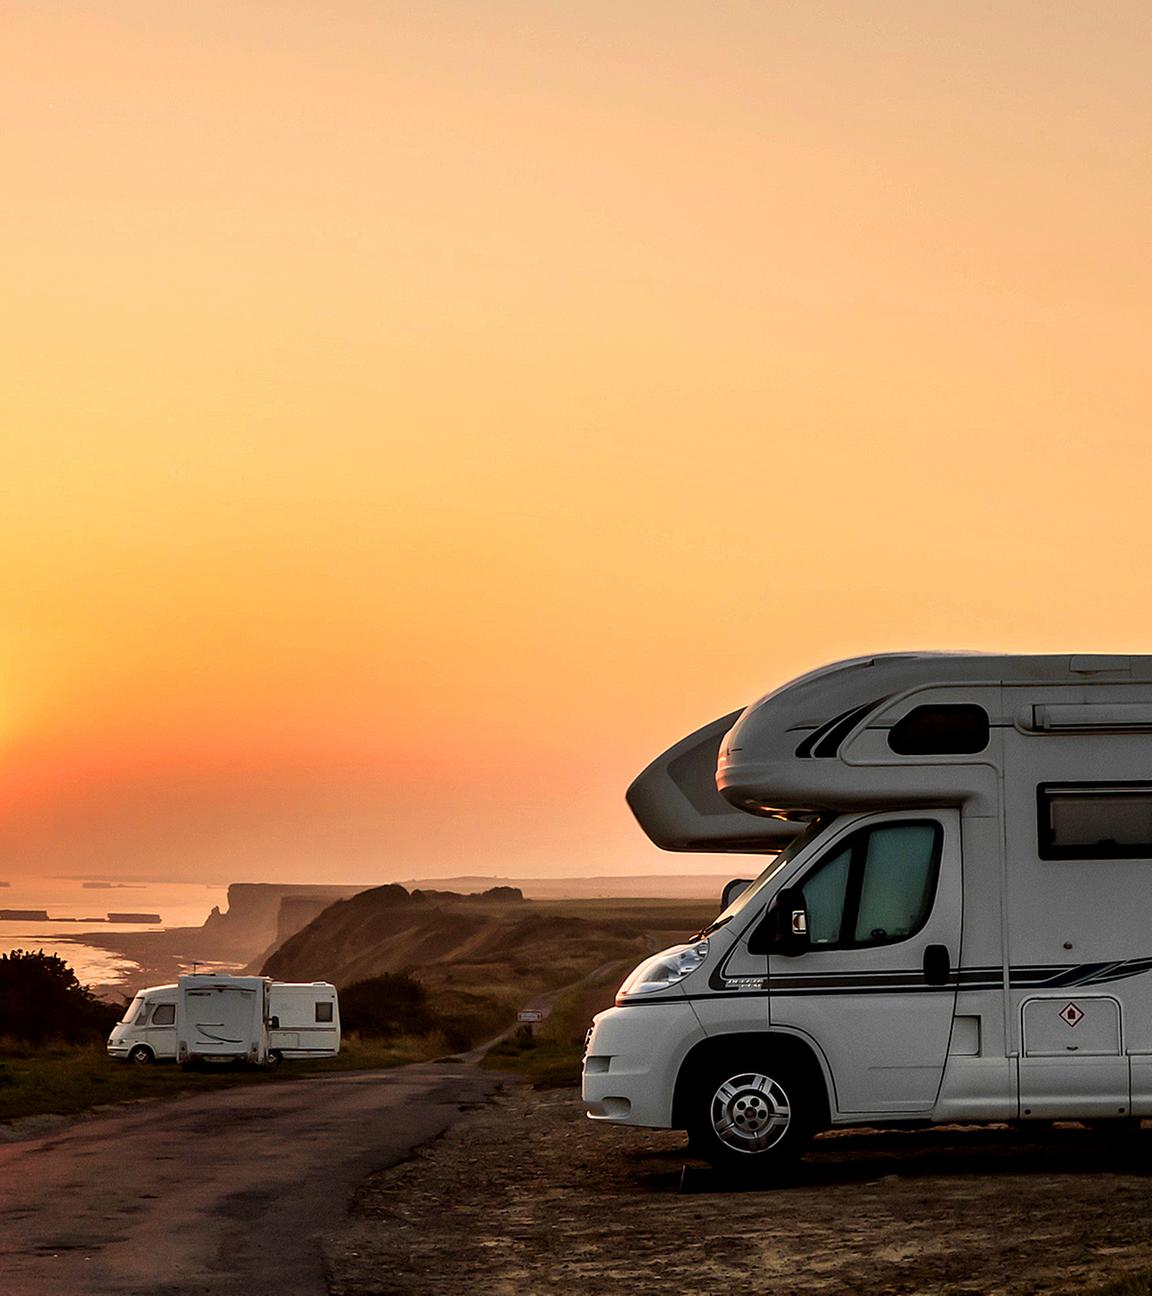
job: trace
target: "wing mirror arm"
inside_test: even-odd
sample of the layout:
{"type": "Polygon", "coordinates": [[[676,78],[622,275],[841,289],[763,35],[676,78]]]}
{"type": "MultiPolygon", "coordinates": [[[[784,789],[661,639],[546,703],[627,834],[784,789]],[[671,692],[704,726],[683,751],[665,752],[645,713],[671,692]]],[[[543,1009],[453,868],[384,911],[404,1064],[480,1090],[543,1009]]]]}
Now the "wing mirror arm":
{"type": "Polygon", "coordinates": [[[722,893],[719,912],[723,913],[745,890],[753,884],[753,879],[743,879],[737,878],[729,881],[724,887],[722,893]]]}
{"type": "Polygon", "coordinates": [[[775,954],[792,957],[805,953],[810,949],[808,913],[802,887],[785,887],[775,897],[761,921],[748,938],[748,952],[757,955],[775,954]]]}

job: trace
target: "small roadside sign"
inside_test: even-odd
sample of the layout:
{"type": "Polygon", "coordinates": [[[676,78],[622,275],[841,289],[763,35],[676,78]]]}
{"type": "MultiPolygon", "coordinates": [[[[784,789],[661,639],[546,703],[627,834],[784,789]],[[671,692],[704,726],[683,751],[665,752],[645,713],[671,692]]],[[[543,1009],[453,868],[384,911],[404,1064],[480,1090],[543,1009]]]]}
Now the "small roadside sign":
{"type": "Polygon", "coordinates": [[[533,1024],[541,1022],[544,1018],[544,1014],[542,1010],[532,1009],[523,1009],[518,1011],[517,1016],[518,1023],[525,1024],[533,1024]]]}

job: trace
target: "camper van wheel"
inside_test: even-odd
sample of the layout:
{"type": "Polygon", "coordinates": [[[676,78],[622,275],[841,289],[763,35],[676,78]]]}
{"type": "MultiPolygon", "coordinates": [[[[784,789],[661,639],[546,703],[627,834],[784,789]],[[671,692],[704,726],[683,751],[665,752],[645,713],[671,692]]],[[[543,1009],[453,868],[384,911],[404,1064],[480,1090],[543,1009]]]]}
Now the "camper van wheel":
{"type": "Polygon", "coordinates": [[[128,1060],[134,1064],[143,1066],[151,1064],[154,1060],[152,1052],[147,1046],[139,1045],[131,1049],[128,1055],[128,1060]]]}
{"type": "Polygon", "coordinates": [[[802,1152],[814,1131],[813,1114],[802,1085],[792,1070],[768,1061],[747,1067],[731,1061],[711,1066],[700,1075],[690,1102],[688,1133],[693,1149],[720,1170],[757,1176],[770,1175],[789,1167],[802,1152]]]}
{"type": "Polygon", "coordinates": [[[282,1054],[278,1051],[271,1051],[268,1056],[266,1065],[269,1070],[277,1069],[282,1064],[282,1054]]]}

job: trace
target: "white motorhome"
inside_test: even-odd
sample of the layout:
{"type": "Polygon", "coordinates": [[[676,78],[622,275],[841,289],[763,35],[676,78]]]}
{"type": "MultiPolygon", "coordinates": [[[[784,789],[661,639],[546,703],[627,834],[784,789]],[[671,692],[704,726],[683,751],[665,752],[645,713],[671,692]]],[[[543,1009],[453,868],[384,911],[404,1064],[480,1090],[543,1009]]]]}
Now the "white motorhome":
{"type": "Polygon", "coordinates": [[[686,738],[648,767],[629,790],[629,803],[652,840],[668,849],[772,854],[764,869],[703,932],[639,965],[590,1031],[582,1081],[588,1115],[598,1122],[688,1129],[695,1145],[717,1165],[768,1170],[788,1161],[821,1127],[884,1123],[1069,1119],[1129,1121],[1152,1115],[1152,657],[907,654],[850,660],[810,673],[686,738]]]}
{"type": "Polygon", "coordinates": [[[180,1064],[243,1062],[259,1066],[268,1064],[272,1057],[268,1037],[270,979],[256,976],[223,976],[216,974],[196,974],[179,977],[176,1004],[176,1056],[180,1064]]]}
{"type": "MultiPolygon", "coordinates": [[[[291,983],[271,981],[268,998],[268,1060],[272,1065],[282,1059],[325,1058],[339,1055],[341,1034],[338,996],[334,985],[325,982],[291,983]]],[[[175,1060],[177,1056],[176,1031],[176,1007],[179,988],[175,983],[142,989],[129,1004],[121,1021],[112,1030],[107,1045],[109,1056],[144,1065],[157,1061],[175,1060]]]]}
{"type": "Polygon", "coordinates": [[[110,1057],[144,1065],[160,1060],[174,1060],[176,1056],[176,1006],[178,987],[175,983],[141,989],[127,1006],[121,1020],[113,1027],[107,1042],[107,1051],[110,1057]]]}

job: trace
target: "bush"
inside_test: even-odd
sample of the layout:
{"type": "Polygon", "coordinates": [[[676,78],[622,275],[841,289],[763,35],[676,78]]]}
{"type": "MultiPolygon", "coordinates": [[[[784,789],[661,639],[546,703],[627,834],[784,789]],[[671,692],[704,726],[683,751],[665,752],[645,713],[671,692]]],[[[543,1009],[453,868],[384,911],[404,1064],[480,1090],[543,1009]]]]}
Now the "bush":
{"type": "Polygon", "coordinates": [[[412,977],[404,973],[389,973],[352,983],[340,991],[340,1012],[342,1029],[366,1037],[389,1037],[412,1034],[421,1035],[432,1031],[434,1023],[424,987],[412,977]]]}
{"type": "Polygon", "coordinates": [[[37,1044],[51,1038],[79,1042],[105,1036],[121,1015],[121,1009],[100,1000],[79,982],[70,966],[56,955],[17,949],[7,954],[0,954],[0,1035],[37,1044]]]}

